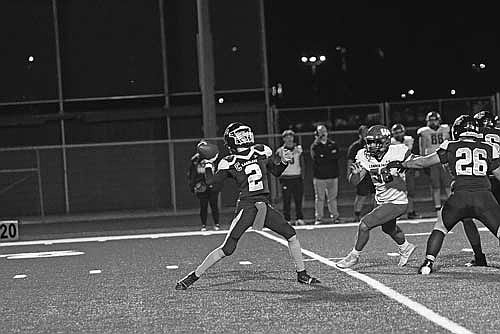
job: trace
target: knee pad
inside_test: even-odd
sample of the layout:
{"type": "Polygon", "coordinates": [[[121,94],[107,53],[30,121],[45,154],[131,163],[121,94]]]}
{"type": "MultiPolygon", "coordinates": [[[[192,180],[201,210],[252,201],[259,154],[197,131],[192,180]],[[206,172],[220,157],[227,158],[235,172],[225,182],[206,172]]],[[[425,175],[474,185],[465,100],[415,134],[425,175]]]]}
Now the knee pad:
{"type": "Polygon", "coordinates": [[[358,227],[360,231],[365,232],[370,231],[371,229],[362,219],[358,227]]]}
{"type": "Polygon", "coordinates": [[[238,240],[234,238],[230,237],[229,237],[221,248],[225,255],[225,256],[229,256],[232,255],[236,248],[238,240]]]}

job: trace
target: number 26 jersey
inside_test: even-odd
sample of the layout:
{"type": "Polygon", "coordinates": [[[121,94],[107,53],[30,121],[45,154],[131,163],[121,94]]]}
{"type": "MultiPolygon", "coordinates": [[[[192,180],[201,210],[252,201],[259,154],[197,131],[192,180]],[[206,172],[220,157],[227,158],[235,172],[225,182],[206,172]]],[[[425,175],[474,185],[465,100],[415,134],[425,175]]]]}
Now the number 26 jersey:
{"type": "Polygon", "coordinates": [[[488,178],[488,173],[500,166],[500,158],[498,150],[493,144],[472,139],[462,139],[453,141],[445,141],[438,148],[437,153],[442,164],[447,164],[453,180],[452,187],[452,191],[488,191],[492,188],[488,178]]]}
{"type": "Polygon", "coordinates": [[[360,164],[367,172],[366,177],[371,177],[376,190],[375,197],[377,204],[383,204],[387,203],[398,204],[408,204],[405,176],[405,172],[400,172],[393,168],[391,169],[386,168],[388,163],[392,161],[403,161],[407,159],[411,153],[405,144],[390,145],[387,151],[380,161],[368,154],[365,148],[359,150],[356,156],[356,162],[360,164]]]}

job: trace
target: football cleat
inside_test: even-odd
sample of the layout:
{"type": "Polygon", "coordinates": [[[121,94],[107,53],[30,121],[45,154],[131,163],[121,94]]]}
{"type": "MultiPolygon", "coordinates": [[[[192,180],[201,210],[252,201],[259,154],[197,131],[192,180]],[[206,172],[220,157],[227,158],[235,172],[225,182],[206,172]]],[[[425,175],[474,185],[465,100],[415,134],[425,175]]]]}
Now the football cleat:
{"type": "Polygon", "coordinates": [[[302,225],[305,225],[305,223],[303,219],[297,219],[295,223],[297,223],[295,224],[300,226],[302,225]]]}
{"type": "Polygon", "coordinates": [[[399,251],[400,257],[400,259],[398,265],[399,266],[401,267],[406,265],[410,257],[413,253],[416,248],[415,244],[409,243],[407,247],[404,249],[399,251]]]}
{"type": "Polygon", "coordinates": [[[176,283],[175,289],[178,290],[185,290],[200,278],[198,277],[197,277],[194,271],[190,273],[185,277],[176,283]]]}
{"type": "Polygon", "coordinates": [[[219,224],[217,224],[214,226],[214,230],[216,231],[219,231],[221,228],[219,224]]]}
{"type": "Polygon", "coordinates": [[[297,272],[297,280],[299,283],[311,285],[312,284],[317,284],[321,282],[316,278],[309,275],[306,271],[307,270],[302,270],[304,271],[297,272]]]}
{"type": "Polygon", "coordinates": [[[201,231],[207,231],[206,225],[202,225],[201,231]]]}
{"type": "Polygon", "coordinates": [[[352,253],[349,253],[345,258],[336,263],[336,266],[341,269],[344,269],[349,268],[355,265],[359,262],[359,255],[356,255],[352,253]]]}
{"type": "Polygon", "coordinates": [[[473,259],[469,262],[465,264],[466,267],[481,266],[487,267],[488,266],[485,255],[483,252],[481,255],[477,256],[475,254],[474,259],[473,259]]]}
{"type": "Polygon", "coordinates": [[[423,264],[420,267],[417,274],[428,275],[433,272],[433,261],[429,260],[430,259],[425,259],[423,264]]]}

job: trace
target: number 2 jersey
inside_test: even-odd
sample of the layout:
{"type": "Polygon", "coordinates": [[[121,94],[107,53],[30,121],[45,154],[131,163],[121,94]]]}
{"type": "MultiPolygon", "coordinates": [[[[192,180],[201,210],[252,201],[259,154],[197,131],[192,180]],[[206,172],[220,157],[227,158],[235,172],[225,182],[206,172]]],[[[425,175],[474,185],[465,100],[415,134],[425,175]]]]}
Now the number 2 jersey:
{"type": "Polygon", "coordinates": [[[206,174],[207,184],[217,183],[221,183],[227,178],[231,178],[235,180],[239,191],[238,207],[253,206],[255,202],[263,201],[269,204],[270,190],[267,175],[269,172],[275,176],[280,176],[288,165],[282,163],[276,164],[272,156],[272,151],[267,145],[257,144],[239,153],[226,156],[219,162],[216,173],[213,175],[210,169],[206,169],[206,174]]]}
{"type": "Polygon", "coordinates": [[[408,204],[405,174],[393,168],[389,170],[386,165],[392,161],[403,161],[407,159],[411,153],[406,145],[402,144],[389,145],[387,151],[380,161],[368,154],[365,148],[359,150],[356,156],[356,162],[360,164],[367,172],[366,177],[371,177],[376,190],[375,197],[377,204],[383,204],[387,203],[398,204],[408,204]]]}
{"type": "Polygon", "coordinates": [[[447,164],[453,180],[451,189],[454,191],[490,191],[491,185],[487,175],[492,171],[500,166],[500,157],[498,149],[494,144],[477,140],[473,138],[451,141],[445,141],[438,148],[437,153],[442,164],[447,164]]]}
{"type": "Polygon", "coordinates": [[[435,130],[427,126],[422,127],[417,130],[417,135],[420,139],[421,143],[421,150],[424,152],[420,152],[420,155],[427,155],[435,152],[444,141],[450,139],[450,127],[446,124],[442,124],[435,130]]]}

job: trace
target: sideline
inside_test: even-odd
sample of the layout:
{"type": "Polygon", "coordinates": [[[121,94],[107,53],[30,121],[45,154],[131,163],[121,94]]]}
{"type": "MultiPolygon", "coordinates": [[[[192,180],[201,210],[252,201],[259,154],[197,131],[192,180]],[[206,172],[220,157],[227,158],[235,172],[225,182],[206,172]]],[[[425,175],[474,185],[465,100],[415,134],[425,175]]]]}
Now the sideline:
{"type": "MultiPolygon", "coordinates": [[[[0,247],[24,246],[35,245],[44,245],[91,242],[99,242],[123,240],[151,239],[175,237],[198,236],[225,235],[229,230],[220,230],[218,231],[196,231],[174,232],[126,235],[104,236],[67,238],[24,241],[4,242],[0,242],[0,247]]],[[[360,223],[357,222],[353,223],[331,224],[294,226],[295,230],[310,230],[330,228],[355,227],[360,223]]],[[[436,218],[423,218],[425,219],[407,220],[399,220],[398,224],[415,224],[435,222],[436,218]]],[[[268,231],[270,230],[264,227],[263,231],[268,231]]]]}
{"type": "MultiPolygon", "coordinates": [[[[302,253],[320,262],[345,273],[365,283],[386,296],[411,309],[423,317],[429,320],[439,326],[453,333],[460,334],[473,334],[473,332],[458,324],[442,316],[421,304],[420,304],[390,288],[376,280],[366,275],[351,269],[341,269],[335,266],[334,262],[315,253],[306,249],[302,249],[302,253]]],[[[289,246],[285,240],[267,232],[261,231],[254,231],[262,236],[277,242],[287,247],[289,246]]]]}

